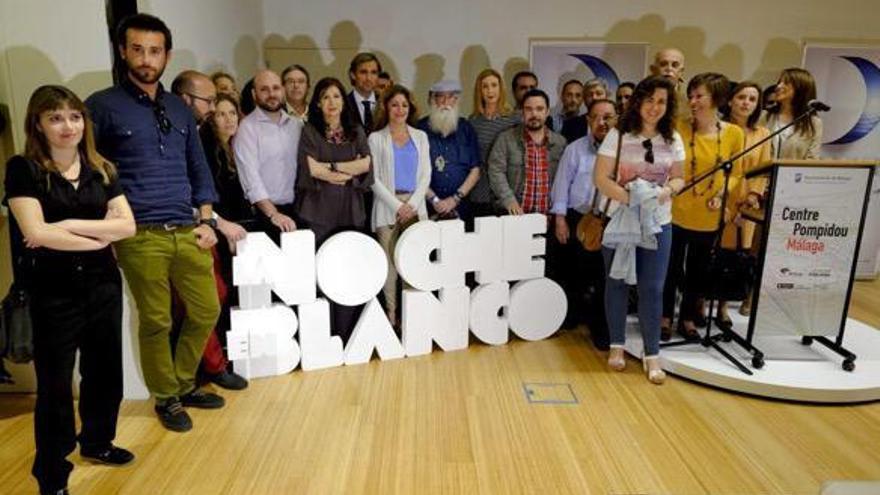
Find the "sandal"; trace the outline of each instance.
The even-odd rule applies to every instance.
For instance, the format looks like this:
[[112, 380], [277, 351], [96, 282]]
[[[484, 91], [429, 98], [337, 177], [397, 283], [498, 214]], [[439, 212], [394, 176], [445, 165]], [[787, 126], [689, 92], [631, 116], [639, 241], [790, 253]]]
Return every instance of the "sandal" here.
[[[643, 369], [646, 373], [648, 379], [651, 383], [659, 385], [663, 384], [666, 378], [666, 372], [660, 367], [659, 360], [659, 356], [642, 357]], [[648, 365], [649, 360], [655, 362], [656, 366], [653, 367]]]
[[623, 371], [626, 365], [623, 347], [618, 345], [612, 345], [609, 352], [608, 359], [608, 365], [612, 370], [617, 371]]

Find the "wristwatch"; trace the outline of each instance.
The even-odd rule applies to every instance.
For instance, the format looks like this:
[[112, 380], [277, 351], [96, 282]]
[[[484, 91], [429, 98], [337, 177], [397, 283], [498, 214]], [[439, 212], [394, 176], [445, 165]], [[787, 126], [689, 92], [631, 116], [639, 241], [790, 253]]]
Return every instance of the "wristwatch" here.
[[201, 218], [198, 223], [200, 225], [207, 225], [213, 229], [217, 230], [217, 220], [214, 218]]

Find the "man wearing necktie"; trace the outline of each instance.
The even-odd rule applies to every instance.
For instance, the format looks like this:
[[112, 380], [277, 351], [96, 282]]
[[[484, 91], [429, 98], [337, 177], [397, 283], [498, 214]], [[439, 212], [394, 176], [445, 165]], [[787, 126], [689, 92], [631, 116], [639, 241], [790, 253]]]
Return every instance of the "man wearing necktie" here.
[[368, 135], [373, 129], [373, 115], [377, 107], [377, 96], [375, 90], [378, 79], [378, 75], [382, 70], [379, 60], [373, 53], [363, 52], [356, 55], [350, 63], [349, 76], [353, 89], [347, 96], [348, 102], [352, 107], [357, 109], [359, 121]]

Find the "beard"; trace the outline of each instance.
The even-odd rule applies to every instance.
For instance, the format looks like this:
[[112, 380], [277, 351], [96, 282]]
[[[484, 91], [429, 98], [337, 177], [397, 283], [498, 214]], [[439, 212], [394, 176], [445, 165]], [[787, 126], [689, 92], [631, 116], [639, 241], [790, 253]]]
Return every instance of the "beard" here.
[[258, 107], [267, 112], [272, 113], [279, 111], [282, 107], [283, 103], [281, 100], [276, 100], [270, 99], [264, 101], [258, 100], [255, 102]]
[[545, 125], [545, 121], [541, 119], [536, 117], [532, 117], [526, 121], [525, 126], [528, 130], [537, 131], [541, 129]]
[[128, 70], [132, 77], [139, 82], [143, 84], [154, 84], [160, 79], [164, 72], [165, 66], [160, 67], [157, 69], [147, 66], [133, 67], [129, 65]]
[[431, 129], [445, 138], [453, 133], [457, 130], [459, 115], [459, 110], [457, 105], [451, 108], [444, 108], [438, 107], [432, 104], [429, 116], [429, 124]]

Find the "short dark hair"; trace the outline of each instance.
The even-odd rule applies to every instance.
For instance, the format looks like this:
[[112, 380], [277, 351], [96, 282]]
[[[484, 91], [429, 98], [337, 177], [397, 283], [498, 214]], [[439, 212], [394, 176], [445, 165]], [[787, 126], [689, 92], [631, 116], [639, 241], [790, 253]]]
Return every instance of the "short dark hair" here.
[[606, 98], [596, 99], [591, 101], [589, 105], [587, 110], [587, 114], [591, 113], [593, 108], [598, 104], [608, 104], [612, 106], [616, 112], [617, 107], [614, 101], [610, 99]]
[[361, 52], [354, 56], [350, 63], [348, 74], [350, 82], [353, 82], [352, 74], [354, 74], [359, 66], [365, 63], [372, 62], [376, 62], [378, 71], [382, 73], [382, 66], [376, 55], [370, 52]]
[[664, 89], [667, 94], [666, 112], [657, 124], [657, 130], [667, 143], [672, 143], [674, 138], [674, 122], [677, 109], [677, 103], [675, 87], [672, 81], [662, 76], [651, 76], [639, 82], [636, 86], [627, 108], [618, 123], [618, 128], [622, 134], [630, 132], [637, 133], [642, 132], [642, 119], [640, 111], [643, 102], [652, 95], [658, 89]]
[[385, 71], [381, 71], [378, 75], [378, 78], [392, 80], [392, 78], [389, 73]]
[[159, 18], [148, 14], [139, 13], [125, 17], [119, 24], [116, 31], [116, 44], [125, 48], [127, 41], [126, 34], [129, 29], [161, 33], [164, 37], [164, 43], [166, 52], [172, 50], [172, 36], [170, 31], [166, 24]]
[[561, 92], [565, 93], [565, 90], [569, 85], [576, 84], [582, 87], [583, 89], [583, 83], [577, 79], [569, 79], [563, 84], [561, 88]]
[[539, 97], [543, 99], [546, 105], [549, 109], [549, 98], [547, 94], [542, 90], [537, 88], [533, 88], [524, 94], [522, 99], [523, 105], [527, 99], [535, 97]]
[[[746, 89], [751, 88], [755, 89], [758, 93], [757, 101], [755, 109], [747, 118], [746, 125], [748, 129], [754, 129], [763, 109], [763, 97], [762, 90], [759, 84], [753, 81], [742, 81], [734, 86], [730, 93], [730, 99], [734, 98], [738, 93]], [[728, 103], [722, 110], [722, 115], [724, 120], [730, 122], [732, 109]]]
[[730, 88], [730, 83], [726, 76], [719, 73], [709, 72], [705, 72], [696, 75], [688, 82], [686, 94], [690, 97], [690, 93], [699, 87], [704, 85], [712, 100], [712, 104], [717, 108], [721, 108], [726, 105]]
[[539, 81], [537, 76], [533, 72], [526, 70], [520, 71], [515, 74], [512, 80], [511, 85], [513, 91], [515, 91], [517, 86], [518, 80], [524, 77], [532, 77], [537, 82]]
[[280, 77], [283, 83], [286, 75], [294, 70], [297, 70], [303, 73], [306, 77], [307, 81], [307, 85], [310, 85], [310, 75], [307, 69], [303, 66], [299, 64], [293, 64], [286, 67], [281, 73]]

